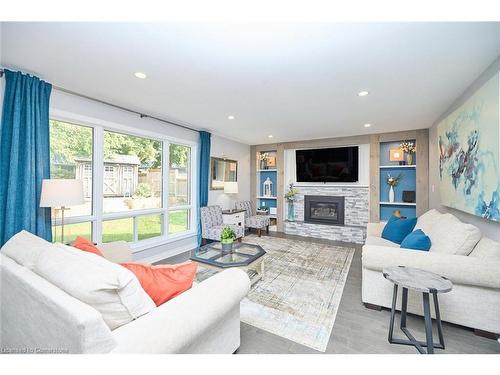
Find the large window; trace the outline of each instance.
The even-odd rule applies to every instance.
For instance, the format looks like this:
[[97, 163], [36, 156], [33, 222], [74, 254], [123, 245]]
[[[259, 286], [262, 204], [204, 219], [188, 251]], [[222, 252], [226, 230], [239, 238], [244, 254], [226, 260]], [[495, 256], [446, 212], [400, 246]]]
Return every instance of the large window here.
[[[85, 205], [73, 207], [66, 213], [65, 242], [71, 242], [78, 234], [99, 243], [120, 240], [134, 243], [144, 241], [163, 240], [189, 232], [195, 227], [192, 222], [194, 209], [191, 189], [193, 180], [192, 167], [192, 146], [177, 143], [172, 143], [167, 139], [155, 138], [105, 129], [99, 126], [78, 125], [52, 119], [50, 125], [51, 159], [51, 178], [81, 179], [84, 185]], [[53, 226], [54, 237], [58, 242], [60, 238], [60, 219], [55, 219]], [[168, 168], [163, 168], [163, 160], [168, 160]], [[59, 213], [54, 212], [53, 219]]]

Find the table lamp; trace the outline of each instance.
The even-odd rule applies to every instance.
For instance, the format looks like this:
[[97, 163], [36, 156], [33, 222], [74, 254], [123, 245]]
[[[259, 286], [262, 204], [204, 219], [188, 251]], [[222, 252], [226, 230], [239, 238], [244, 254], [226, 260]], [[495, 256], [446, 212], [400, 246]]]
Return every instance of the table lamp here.
[[224, 185], [224, 193], [227, 194], [238, 194], [238, 183], [236, 182], [225, 182]]
[[64, 216], [65, 210], [69, 210], [68, 206], [85, 204], [82, 180], [70, 179], [44, 179], [42, 183], [42, 189], [40, 203], [40, 207], [60, 208], [62, 217], [61, 220], [61, 242], [64, 243]]

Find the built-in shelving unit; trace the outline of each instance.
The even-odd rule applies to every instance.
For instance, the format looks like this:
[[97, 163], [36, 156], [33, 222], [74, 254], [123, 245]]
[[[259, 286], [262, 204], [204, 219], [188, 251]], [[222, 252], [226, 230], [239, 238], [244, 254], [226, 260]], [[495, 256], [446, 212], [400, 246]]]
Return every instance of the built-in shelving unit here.
[[[258, 151], [256, 159], [256, 176], [257, 174], [256, 183], [257, 183], [256, 190], [257, 194], [256, 199], [257, 203], [257, 207], [262, 208], [267, 207], [269, 210], [277, 208], [277, 166], [276, 162], [277, 156], [277, 150], [267, 150], [265, 151]], [[272, 183], [272, 192], [273, 196], [264, 196], [264, 183], [268, 177]], [[272, 213], [271, 218], [271, 229], [276, 229], [276, 223], [277, 215]], [[260, 158], [266, 153], [267, 157], [265, 161]]]
[[[400, 141], [380, 142], [380, 163], [379, 167], [380, 179], [379, 208], [380, 220], [384, 221], [389, 219], [392, 214], [395, 210], [399, 210], [403, 216], [410, 217], [416, 217], [417, 202], [403, 202], [402, 196], [404, 191], [416, 191], [416, 173], [417, 165], [416, 154], [413, 154], [413, 163], [409, 165], [399, 165], [399, 161], [390, 161], [390, 150], [399, 148], [400, 143], [405, 140]], [[389, 186], [386, 182], [388, 175], [401, 177], [399, 184], [394, 188], [395, 194], [394, 202], [389, 202]], [[415, 143], [416, 145], [416, 140], [409, 140]]]

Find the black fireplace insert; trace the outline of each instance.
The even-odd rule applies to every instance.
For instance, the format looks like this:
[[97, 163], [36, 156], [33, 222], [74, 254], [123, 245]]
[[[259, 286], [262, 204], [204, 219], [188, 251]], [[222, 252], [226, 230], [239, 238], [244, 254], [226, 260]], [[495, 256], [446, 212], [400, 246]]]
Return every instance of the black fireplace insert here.
[[344, 224], [344, 208], [345, 198], [342, 196], [316, 196], [306, 195], [304, 198], [304, 222], [332, 225], [343, 226]]

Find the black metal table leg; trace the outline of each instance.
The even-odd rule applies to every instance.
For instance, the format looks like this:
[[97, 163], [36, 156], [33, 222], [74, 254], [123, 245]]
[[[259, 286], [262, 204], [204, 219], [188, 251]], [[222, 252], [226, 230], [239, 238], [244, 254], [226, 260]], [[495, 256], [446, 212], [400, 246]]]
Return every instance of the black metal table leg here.
[[438, 331], [439, 343], [440, 349], [445, 349], [444, 337], [442, 329], [442, 324], [440, 316], [440, 312], [439, 308], [437, 292], [433, 292], [432, 294], [433, 296], [434, 306]]
[[430, 293], [423, 293], [423, 305], [425, 325], [426, 336], [427, 350], [427, 354], [434, 354], [434, 349], [432, 333], [432, 319], [430, 311], [429, 294]]
[[393, 343], [393, 332], [395, 316], [395, 312], [397, 299], [398, 285], [394, 283], [393, 296], [391, 312], [390, 322], [388, 339], [389, 343]]

